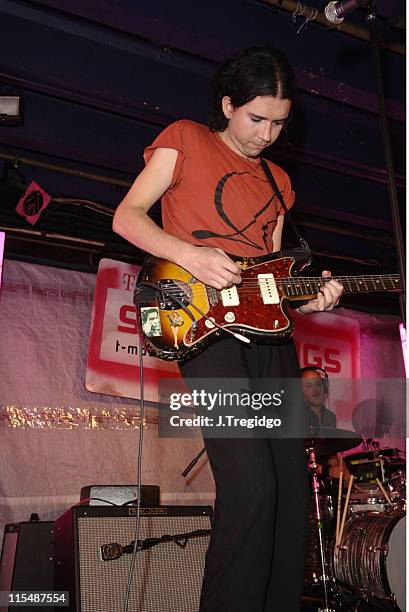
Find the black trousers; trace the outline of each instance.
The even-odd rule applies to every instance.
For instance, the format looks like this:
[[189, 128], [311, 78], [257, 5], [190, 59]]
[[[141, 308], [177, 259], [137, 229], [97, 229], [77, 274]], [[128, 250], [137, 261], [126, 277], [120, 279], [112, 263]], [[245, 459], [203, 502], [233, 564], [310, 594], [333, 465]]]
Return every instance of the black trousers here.
[[[301, 606], [308, 525], [309, 497], [304, 441], [300, 438], [209, 438], [204, 439], [216, 486], [216, 500], [212, 535], [207, 555], [201, 600], [200, 612], [298, 612]], [[277, 347], [263, 346], [246, 346], [233, 339], [228, 338], [219, 341], [194, 358], [179, 366], [184, 378], [239, 378], [256, 379], [273, 377], [298, 378], [298, 366], [293, 343]]]

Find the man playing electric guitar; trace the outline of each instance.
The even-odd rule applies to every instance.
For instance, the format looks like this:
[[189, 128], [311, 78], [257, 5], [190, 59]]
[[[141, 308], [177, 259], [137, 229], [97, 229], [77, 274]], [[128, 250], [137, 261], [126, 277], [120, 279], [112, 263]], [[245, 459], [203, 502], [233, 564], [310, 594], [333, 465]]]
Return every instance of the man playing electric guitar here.
[[[113, 229], [133, 244], [157, 257], [169, 260], [188, 271], [193, 278], [218, 291], [241, 284], [242, 268], [225, 253], [249, 258], [280, 251], [284, 212], [260, 163], [261, 152], [278, 138], [288, 118], [295, 93], [293, 72], [283, 53], [268, 47], [253, 47], [230, 58], [219, 68], [213, 80], [213, 96], [209, 127], [183, 119], [167, 127], [145, 151], [145, 167], [116, 211]], [[295, 612], [300, 610], [307, 531], [309, 497], [303, 439], [225, 437], [204, 439], [216, 486], [216, 501], [212, 536], [206, 560], [200, 612]], [[226, 334], [205, 350], [179, 365], [185, 378], [255, 379], [298, 378], [299, 368], [291, 339], [279, 346], [246, 344]], [[303, 314], [332, 309], [338, 304], [343, 288], [337, 280], [327, 280], [314, 299], [299, 308]], [[294, 197], [289, 177], [279, 166], [267, 162], [288, 209], [293, 205]], [[160, 197], [162, 202], [163, 231], [148, 217], [147, 211]]]

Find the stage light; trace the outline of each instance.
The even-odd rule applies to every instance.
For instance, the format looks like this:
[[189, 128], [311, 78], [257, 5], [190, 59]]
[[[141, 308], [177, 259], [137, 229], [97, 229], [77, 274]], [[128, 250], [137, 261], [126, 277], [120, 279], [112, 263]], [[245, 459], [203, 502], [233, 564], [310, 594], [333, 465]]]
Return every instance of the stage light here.
[[20, 88], [11, 83], [0, 82], [0, 124], [13, 125], [21, 124], [23, 119], [23, 103]]

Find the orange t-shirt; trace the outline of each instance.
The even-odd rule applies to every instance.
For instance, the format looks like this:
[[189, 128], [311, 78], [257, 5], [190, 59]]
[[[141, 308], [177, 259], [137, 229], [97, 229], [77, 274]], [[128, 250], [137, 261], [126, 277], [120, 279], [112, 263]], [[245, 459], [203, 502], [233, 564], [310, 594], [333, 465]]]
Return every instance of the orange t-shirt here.
[[[272, 234], [277, 223], [277, 216], [284, 213], [270, 183], [261, 167], [260, 160], [252, 161], [236, 153], [225, 144], [217, 132], [210, 131], [208, 127], [188, 120], [182, 120], [168, 126], [145, 151], [146, 163], [156, 148], [169, 148], [177, 150], [178, 154], [171, 185], [162, 198], [162, 209], [163, 227], [165, 231], [195, 245], [218, 247], [231, 254], [250, 257], [273, 252]], [[267, 160], [287, 207], [291, 207], [294, 202], [294, 195], [288, 175], [278, 166]]]

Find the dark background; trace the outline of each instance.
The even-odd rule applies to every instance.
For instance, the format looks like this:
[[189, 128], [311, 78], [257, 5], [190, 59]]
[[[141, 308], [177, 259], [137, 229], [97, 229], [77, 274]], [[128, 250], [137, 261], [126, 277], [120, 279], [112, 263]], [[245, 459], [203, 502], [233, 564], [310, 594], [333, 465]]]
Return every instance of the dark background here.
[[[208, 81], [218, 64], [236, 50], [259, 43], [272, 44], [284, 49], [296, 71], [299, 93], [289, 130], [271, 150], [269, 156], [289, 172], [297, 195], [294, 217], [315, 254], [311, 274], [325, 268], [339, 274], [373, 274], [397, 272], [396, 247], [389, 202], [374, 70], [365, 9], [357, 9], [345, 19], [347, 33], [313, 21], [296, 33], [315, 7], [322, 14], [328, 1], [312, 0], [303, 4], [305, 14], [295, 20], [288, 9], [293, 0], [265, 0], [227, 0], [200, 2], [189, 0], [98, 0], [45, 0], [34, 2], [0, 0], [0, 93], [20, 92], [24, 101], [24, 119], [21, 126], [0, 125], [0, 229], [7, 231], [6, 257], [95, 272], [101, 256], [140, 263], [144, 255], [111, 231], [112, 213], [135, 175], [142, 169], [142, 151], [167, 124], [182, 117], [207, 122]], [[405, 186], [405, 109], [404, 0], [377, 0], [377, 19], [399, 202], [404, 224]], [[36, 180], [54, 199], [34, 227], [15, 213], [15, 208], [29, 181]], [[376, 312], [400, 312], [396, 294], [348, 297], [343, 304]], [[159, 220], [159, 204], [151, 212]], [[288, 230], [286, 240], [294, 240]]]

